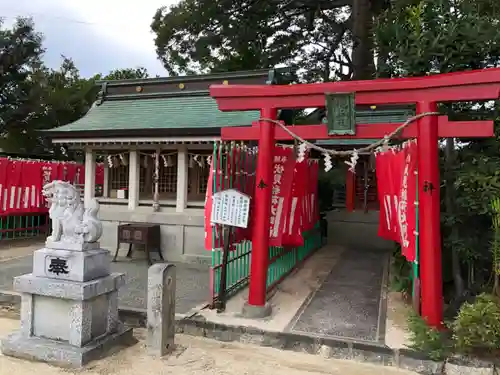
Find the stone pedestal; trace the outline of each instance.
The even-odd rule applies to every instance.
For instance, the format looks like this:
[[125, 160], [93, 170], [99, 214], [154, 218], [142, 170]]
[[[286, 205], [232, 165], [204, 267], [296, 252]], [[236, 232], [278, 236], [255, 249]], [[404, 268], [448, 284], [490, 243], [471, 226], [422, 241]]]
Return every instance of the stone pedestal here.
[[99, 358], [110, 347], [124, 340], [131, 340], [133, 330], [125, 328], [118, 318], [118, 290], [124, 283], [124, 274], [110, 273], [110, 259], [109, 252], [99, 248], [98, 244], [82, 251], [44, 248], [34, 252], [33, 265], [33, 273], [14, 278], [14, 290], [22, 295], [21, 316], [21, 329], [2, 340], [2, 354], [16, 357], [42, 361], [65, 367], [80, 367], [92, 360]]

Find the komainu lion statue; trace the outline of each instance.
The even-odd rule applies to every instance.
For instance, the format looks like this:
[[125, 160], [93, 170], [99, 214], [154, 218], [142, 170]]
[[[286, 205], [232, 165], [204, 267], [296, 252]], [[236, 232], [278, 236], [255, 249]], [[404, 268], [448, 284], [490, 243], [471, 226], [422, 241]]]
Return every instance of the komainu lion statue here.
[[97, 216], [99, 209], [99, 204], [96, 199], [92, 200], [89, 206], [85, 210], [79, 192], [72, 184], [62, 181], [56, 180], [45, 185], [42, 192], [44, 196], [50, 204], [49, 215], [52, 221], [52, 234], [46, 239], [51, 242], [58, 242], [76, 244], [93, 243], [98, 241], [102, 234], [102, 224]]

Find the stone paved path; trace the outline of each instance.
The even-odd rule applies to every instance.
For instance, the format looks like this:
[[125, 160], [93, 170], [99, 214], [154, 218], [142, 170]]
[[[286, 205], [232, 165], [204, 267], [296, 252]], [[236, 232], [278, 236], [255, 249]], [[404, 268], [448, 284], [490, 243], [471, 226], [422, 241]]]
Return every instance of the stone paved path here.
[[[186, 313], [190, 310], [207, 301], [209, 294], [209, 270], [208, 266], [184, 264], [176, 264], [177, 268], [177, 284], [176, 299], [177, 301], [176, 312], [182, 314]], [[141, 259], [135, 259], [131, 261], [124, 260], [112, 264], [111, 268], [112, 272], [120, 272], [126, 274], [126, 285], [119, 290], [119, 299], [120, 307], [127, 307], [135, 309], [146, 309], [147, 274], [148, 266], [145, 260]], [[17, 258], [0, 261], [0, 291], [12, 291], [12, 283], [13, 277], [27, 273], [31, 273], [32, 269], [32, 255]]]
[[383, 303], [381, 305], [382, 284], [384, 277], [385, 264], [388, 262], [387, 253], [375, 250], [347, 249], [342, 256], [322, 285], [292, 323], [290, 330], [325, 336], [339, 336], [353, 339], [371, 341], [383, 341], [384, 327], [380, 327], [380, 322], [385, 322], [385, 315]]

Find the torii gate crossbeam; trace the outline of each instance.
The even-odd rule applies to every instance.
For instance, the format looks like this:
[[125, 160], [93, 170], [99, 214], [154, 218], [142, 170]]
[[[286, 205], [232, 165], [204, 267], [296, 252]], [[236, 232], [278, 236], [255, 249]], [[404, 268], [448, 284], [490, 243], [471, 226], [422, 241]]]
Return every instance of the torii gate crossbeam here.
[[[218, 85], [211, 86], [210, 93], [222, 111], [260, 110], [261, 118], [276, 120], [278, 109], [292, 108], [296, 109], [324, 107], [326, 93], [355, 93], [355, 105], [416, 104], [416, 114], [437, 111], [439, 102], [477, 101], [498, 99], [500, 91], [500, 68], [482, 70], [411, 78], [385, 79], [366, 81], [350, 81], [282, 86]], [[438, 141], [440, 137], [493, 137], [493, 121], [451, 122], [444, 116], [428, 116], [422, 118], [403, 132], [402, 137], [418, 137], [419, 201], [419, 227], [422, 315], [431, 326], [442, 327], [443, 314], [440, 215], [440, 205], [438, 151]], [[248, 306], [255, 313], [259, 310], [266, 313], [266, 289], [271, 201], [271, 188], [256, 188], [255, 198], [259, 204], [255, 205], [252, 245], [252, 254]], [[222, 138], [226, 140], [259, 140], [259, 150], [256, 175], [256, 182], [272, 180], [272, 152], [276, 139], [290, 139], [289, 135], [273, 123], [263, 120], [251, 127], [222, 128]], [[379, 139], [393, 131], [398, 124], [356, 124], [355, 135], [341, 136], [329, 136], [325, 124], [288, 127], [304, 139], [366, 138]], [[436, 188], [428, 190], [429, 185]]]

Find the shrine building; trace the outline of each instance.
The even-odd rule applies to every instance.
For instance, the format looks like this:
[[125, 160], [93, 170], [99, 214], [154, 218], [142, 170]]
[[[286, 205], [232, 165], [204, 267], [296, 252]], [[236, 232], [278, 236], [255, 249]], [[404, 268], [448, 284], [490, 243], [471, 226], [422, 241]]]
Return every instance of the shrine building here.
[[[257, 85], [272, 85], [289, 84], [288, 71], [284, 69], [272, 69], [193, 76], [96, 82], [100, 89], [94, 104], [85, 116], [74, 122], [45, 132], [54, 144], [83, 151], [85, 155], [85, 174], [84, 199], [85, 203], [95, 196], [101, 204], [100, 214], [104, 228], [101, 244], [113, 252], [117, 245], [118, 225], [126, 223], [159, 224], [164, 258], [170, 261], [209, 263], [211, 254], [204, 250], [204, 206], [209, 169], [207, 163], [213, 151], [213, 143], [221, 140], [221, 129], [228, 127], [248, 127], [259, 118], [259, 111], [221, 112], [209, 93], [209, 87], [216, 84]], [[334, 207], [351, 211], [377, 210], [378, 206], [374, 173], [367, 158], [359, 166], [356, 174], [349, 173], [343, 162], [337, 163], [343, 177], [334, 192]], [[408, 116], [408, 109], [358, 107], [356, 114], [356, 122], [371, 123], [403, 122]], [[373, 141], [358, 139], [354, 140], [335, 139], [318, 141], [321, 146], [351, 149]], [[95, 186], [95, 162], [104, 162], [104, 186]], [[312, 111], [304, 123], [321, 123], [325, 117], [324, 107]], [[280, 111], [279, 118], [287, 124], [294, 125], [294, 110]]]

